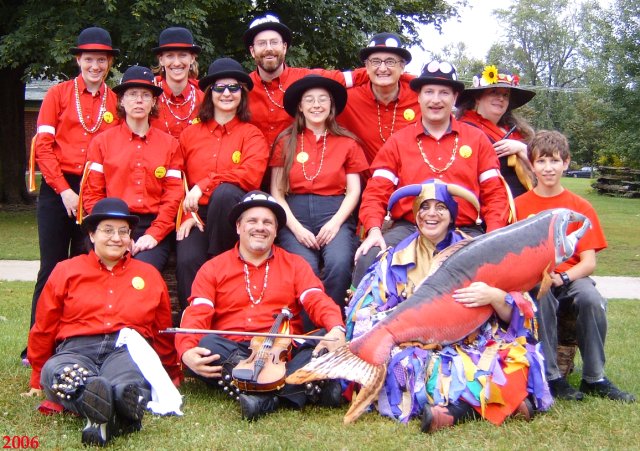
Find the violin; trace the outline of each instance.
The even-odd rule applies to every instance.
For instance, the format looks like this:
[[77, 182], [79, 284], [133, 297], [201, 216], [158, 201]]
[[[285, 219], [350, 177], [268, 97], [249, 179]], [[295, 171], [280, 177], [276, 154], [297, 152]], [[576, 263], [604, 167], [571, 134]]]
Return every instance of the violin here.
[[[246, 359], [241, 361], [232, 371], [232, 384], [241, 390], [251, 392], [268, 392], [278, 390], [284, 386], [286, 369], [285, 362], [291, 346], [291, 339], [287, 338], [268, 336], [270, 337], [254, 336], [250, 344], [251, 355]], [[281, 312], [275, 317], [275, 321], [270, 330], [270, 334], [277, 334], [282, 325], [283, 321], [289, 321], [293, 316], [289, 309], [283, 308]]]

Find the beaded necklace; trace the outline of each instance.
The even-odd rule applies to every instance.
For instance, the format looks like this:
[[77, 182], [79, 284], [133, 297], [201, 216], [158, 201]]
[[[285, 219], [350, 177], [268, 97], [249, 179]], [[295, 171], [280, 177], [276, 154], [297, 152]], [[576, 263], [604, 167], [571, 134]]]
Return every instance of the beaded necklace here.
[[[284, 110], [284, 106], [276, 102], [272, 97], [267, 87], [266, 81], [262, 80], [261, 80], [265, 91], [269, 100], [277, 107]], [[285, 91], [282, 86], [282, 84], [279, 84], [278, 87], [279, 90], [284, 93]]]
[[77, 77], [74, 80], [74, 90], [75, 98], [76, 110], [78, 117], [79, 122], [85, 131], [92, 134], [96, 132], [100, 127], [102, 123], [103, 119], [103, 115], [106, 110], [107, 88], [105, 85], [103, 96], [101, 100], [101, 104], [98, 112], [98, 116], [95, 124], [92, 128], [88, 128], [84, 120], [81, 103], [80, 102], [80, 95], [79, 91]]
[[[166, 105], [166, 109], [177, 121], [181, 122], [189, 120], [196, 106], [196, 91], [194, 85], [190, 85], [190, 93], [182, 103], [172, 102], [163, 90], [161, 97], [161, 101]], [[173, 106], [179, 108], [189, 103], [191, 103], [188, 113], [185, 117], [181, 117], [176, 114], [171, 108]], [[169, 127], [168, 121], [164, 120], [168, 130]], [[162, 88], [162, 81], [157, 85]]]
[[424, 161], [430, 168], [433, 172], [438, 173], [442, 173], [449, 169], [449, 168], [453, 163], [456, 157], [457, 150], [458, 144], [458, 135], [456, 134], [451, 157], [449, 161], [444, 168], [438, 168], [434, 167], [427, 157], [423, 150], [420, 137], [417, 138], [417, 145], [420, 152]]
[[[386, 143], [386, 138], [384, 138], [382, 132], [381, 119], [379, 102], [377, 101], [376, 100], [377, 114], [379, 133], [380, 137], [383, 143]], [[396, 112], [399, 101], [396, 101], [394, 106], [392, 122], [389, 137], [393, 134], [395, 125], [396, 117]]]
[[300, 152], [297, 157], [297, 159], [302, 165], [303, 175], [307, 181], [312, 181], [317, 178], [321, 171], [323, 164], [326, 147], [326, 142], [327, 130], [325, 129], [323, 136], [323, 145], [321, 153], [321, 160], [318, 169], [316, 173], [313, 177], [309, 177], [306, 172], [305, 166], [305, 162], [309, 160], [309, 156], [304, 150], [304, 133], [300, 133]]
[[269, 263], [267, 260], [265, 268], [265, 273], [263, 281], [263, 285], [262, 290], [258, 299], [256, 300], [253, 296], [251, 292], [249, 276], [249, 271], [248, 266], [246, 262], [244, 264], [244, 268], [245, 288], [251, 302], [255, 305], [259, 304], [262, 300], [267, 286], [268, 281], [269, 267]]

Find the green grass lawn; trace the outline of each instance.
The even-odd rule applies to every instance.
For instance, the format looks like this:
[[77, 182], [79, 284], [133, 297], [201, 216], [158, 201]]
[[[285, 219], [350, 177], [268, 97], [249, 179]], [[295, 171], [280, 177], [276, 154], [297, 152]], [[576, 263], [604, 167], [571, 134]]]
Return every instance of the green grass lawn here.
[[[337, 450], [384, 449], [395, 450], [430, 449], [518, 450], [533, 449], [582, 450], [587, 449], [638, 449], [638, 431], [640, 427], [640, 410], [637, 405], [627, 405], [590, 397], [582, 402], [558, 402], [548, 413], [537, 416], [531, 423], [511, 418], [500, 428], [483, 421], [474, 421], [431, 435], [421, 434], [417, 419], [404, 426], [374, 413], [365, 414], [354, 424], [346, 426], [341, 423], [347, 406], [336, 409], [309, 407], [301, 411], [281, 410], [254, 423], [247, 423], [241, 419], [238, 405], [218, 392], [207, 389], [200, 382], [185, 383], [180, 390], [185, 398], [184, 417], [165, 417], [145, 416], [142, 432], [116, 439], [110, 449], [153, 449], [157, 450], [244, 449]], [[32, 284], [20, 282], [0, 282], [0, 373], [3, 378], [0, 387], [0, 428], [2, 435], [38, 436], [41, 449], [81, 449], [80, 436], [84, 423], [81, 419], [68, 415], [44, 416], [35, 411], [37, 400], [18, 396], [28, 389], [29, 370], [21, 366], [18, 356], [26, 341]], [[635, 353], [637, 342], [637, 319], [640, 315], [640, 302], [625, 300], [610, 301], [609, 313], [610, 327], [607, 341], [608, 375], [624, 389], [640, 395], [640, 362]], [[571, 382], [578, 384], [578, 375], [571, 375]]]

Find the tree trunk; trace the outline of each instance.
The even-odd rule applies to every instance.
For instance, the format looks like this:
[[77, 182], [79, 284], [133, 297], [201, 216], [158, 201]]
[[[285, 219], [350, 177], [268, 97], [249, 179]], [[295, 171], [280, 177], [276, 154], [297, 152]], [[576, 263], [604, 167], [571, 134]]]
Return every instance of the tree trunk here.
[[17, 204], [30, 202], [30, 197], [27, 192], [25, 182], [25, 171], [27, 167], [25, 147], [24, 113], [25, 101], [25, 83], [21, 80], [24, 73], [24, 67], [0, 69], [0, 178], [0, 202]]

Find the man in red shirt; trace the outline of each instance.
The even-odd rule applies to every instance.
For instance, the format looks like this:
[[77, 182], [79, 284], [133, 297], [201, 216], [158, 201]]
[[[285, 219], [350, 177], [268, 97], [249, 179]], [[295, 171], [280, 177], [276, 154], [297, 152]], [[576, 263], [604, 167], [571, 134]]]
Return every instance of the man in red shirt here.
[[411, 61], [411, 53], [402, 46], [401, 38], [393, 33], [380, 33], [373, 36], [367, 47], [360, 50], [360, 57], [366, 67], [369, 83], [348, 89], [348, 101], [345, 109], [338, 119], [339, 123], [360, 138], [369, 165], [381, 147], [393, 133], [414, 122], [420, 110], [416, 94], [408, 85], [413, 76], [403, 76], [405, 65]]
[[417, 92], [421, 115], [420, 120], [391, 135], [376, 156], [370, 168], [374, 172], [363, 194], [359, 217], [368, 235], [356, 253], [356, 266], [352, 283], [356, 286], [380, 250], [396, 244], [415, 230], [415, 223], [410, 200], [400, 200], [386, 216], [394, 220], [393, 226], [383, 235], [382, 228], [389, 196], [397, 188], [433, 178], [461, 185], [473, 192], [480, 201], [481, 209], [479, 218], [476, 209], [468, 202], [462, 199], [456, 225], [473, 237], [484, 232], [480, 226], [482, 217], [488, 232], [505, 226], [508, 216], [508, 205], [507, 194], [500, 175], [497, 156], [485, 134], [475, 127], [457, 121], [451, 113], [457, 97], [464, 89], [464, 84], [457, 80], [456, 70], [450, 63], [433, 61], [425, 66], [421, 75], [410, 82], [411, 89]]
[[[562, 174], [569, 167], [570, 157], [568, 141], [561, 133], [554, 131], [539, 131], [528, 146], [528, 152], [538, 183], [533, 189], [516, 198], [516, 208], [518, 219], [525, 219], [547, 209], [568, 208], [584, 215], [591, 221], [591, 227], [578, 243], [576, 251], [571, 258], [557, 267], [552, 275], [552, 286], [548, 293], [538, 300], [539, 313], [539, 332], [545, 358], [545, 370], [551, 392], [555, 398], [570, 400], [582, 400], [585, 393], [625, 402], [635, 402], [634, 396], [617, 388], [604, 374], [605, 354], [604, 346], [607, 330], [606, 305], [607, 301], [599, 292], [590, 276], [596, 268], [596, 252], [606, 248], [607, 243], [596, 213], [589, 202], [563, 187], [561, 181]], [[557, 311], [561, 306], [565, 309], [568, 305], [577, 313], [576, 324], [577, 341], [583, 363], [580, 391], [572, 387], [560, 373], [557, 363], [557, 338], [558, 334]], [[574, 231], [570, 226], [568, 233]]]
[[251, 122], [262, 131], [269, 145], [273, 145], [278, 134], [291, 124], [292, 120], [284, 109], [283, 99], [285, 90], [294, 82], [309, 74], [313, 73], [336, 80], [348, 88], [352, 86], [364, 83], [369, 80], [364, 69], [360, 69], [353, 72], [346, 71], [300, 68], [293, 68], [286, 65], [285, 60], [287, 50], [292, 41], [292, 32], [288, 27], [279, 21], [278, 17], [270, 14], [255, 19], [243, 36], [244, 43], [246, 48], [254, 59], [257, 67], [250, 75], [255, 87], [249, 94], [249, 106], [251, 113]]
[[[181, 327], [201, 329], [234, 330], [249, 332], [269, 332], [274, 322], [274, 316], [286, 307], [292, 314], [288, 329], [294, 334], [302, 333], [303, 327], [301, 313], [303, 307], [314, 323], [328, 331], [326, 337], [336, 340], [315, 342], [309, 340], [294, 344], [291, 360], [287, 363], [287, 375], [308, 363], [313, 354], [325, 349], [334, 350], [345, 342], [344, 324], [338, 307], [324, 291], [321, 283], [303, 258], [287, 252], [273, 244], [277, 231], [286, 225], [286, 214], [274, 198], [260, 191], [251, 191], [230, 212], [229, 219], [236, 227], [239, 238], [238, 246], [206, 262], [198, 273], [192, 287], [189, 307], [184, 311]], [[240, 361], [250, 355], [249, 343], [246, 336], [231, 335], [227, 336], [213, 335], [177, 334], [176, 347], [183, 363], [208, 384], [218, 386]], [[285, 385], [280, 391], [257, 395], [241, 394], [239, 398], [243, 417], [252, 420], [275, 410], [282, 401], [300, 408], [308, 402], [305, 390], [299, 386]], [[340, 386], [336, 380], [323, 389], [323, 398], [330, 404], [340, 403]]]

